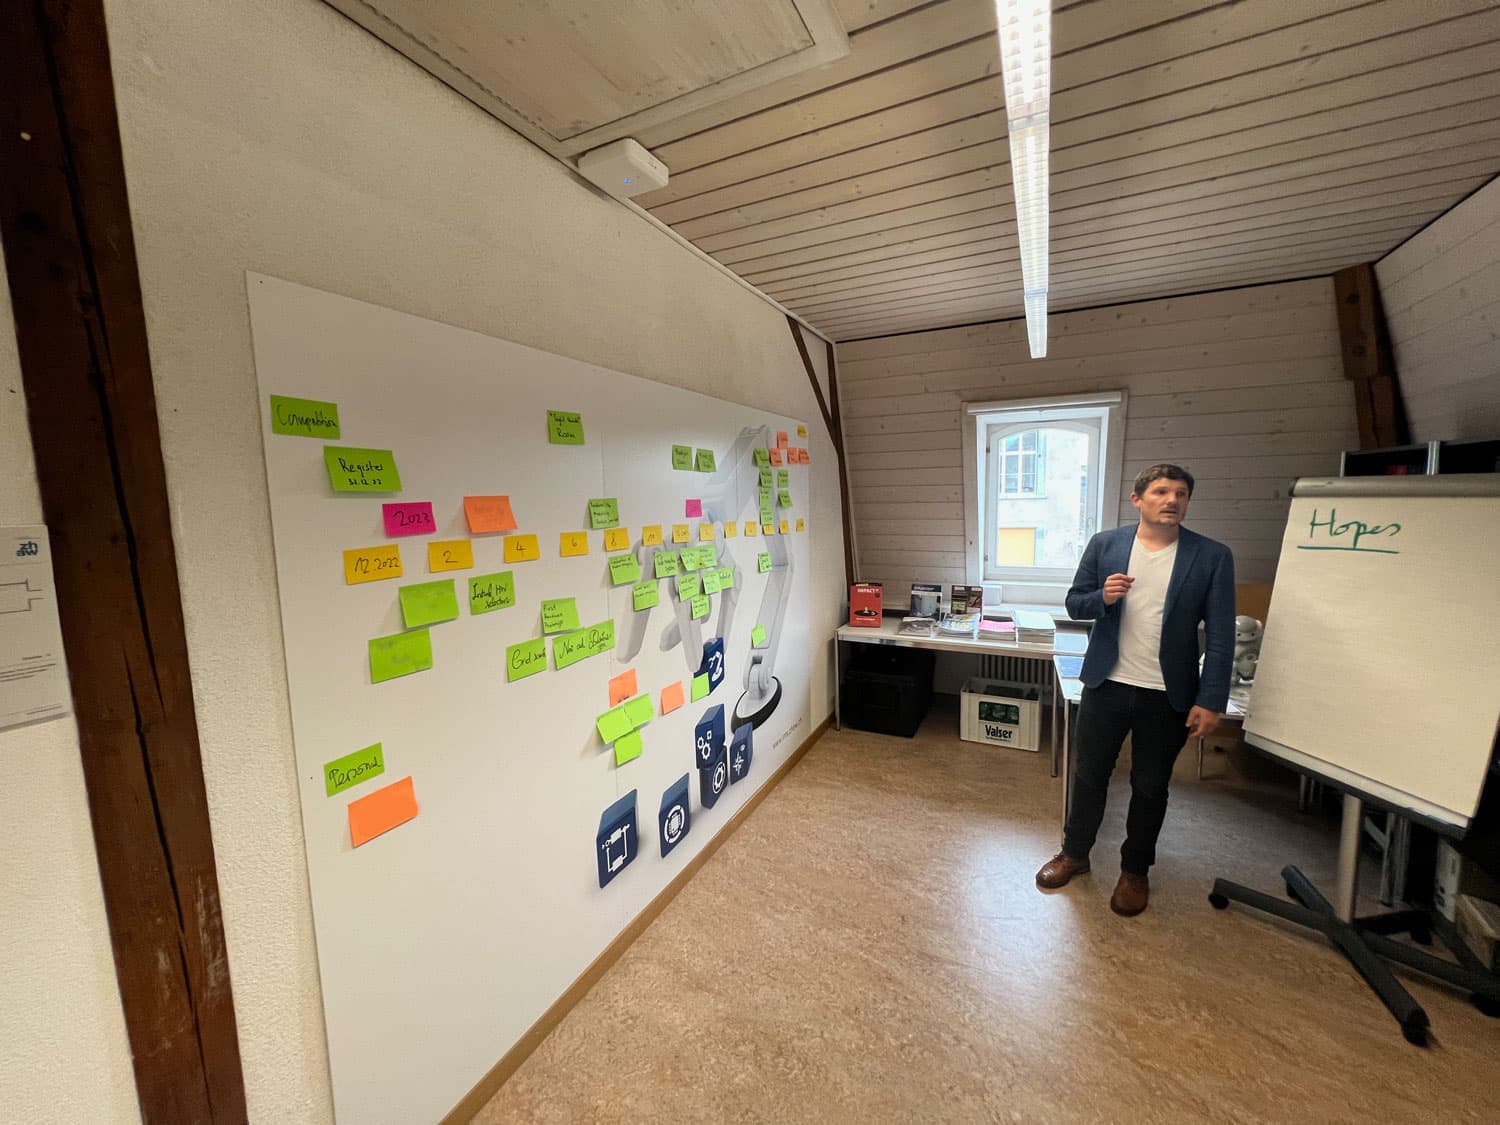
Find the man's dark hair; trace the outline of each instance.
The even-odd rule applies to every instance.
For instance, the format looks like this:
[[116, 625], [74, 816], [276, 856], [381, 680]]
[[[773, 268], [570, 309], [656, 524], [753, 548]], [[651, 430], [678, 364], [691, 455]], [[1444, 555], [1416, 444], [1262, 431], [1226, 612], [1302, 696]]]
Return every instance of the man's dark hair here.
[[1174, 464], [1160, 462], [1141, 471], [1135, 479], [1133, 486], [1133, 495], [1142, 497], [1150, 484], [1159, 479], [1165, 479], [1185, 482], [1190, 498], [1196, 485], [1193, 476], [1186, 470]]

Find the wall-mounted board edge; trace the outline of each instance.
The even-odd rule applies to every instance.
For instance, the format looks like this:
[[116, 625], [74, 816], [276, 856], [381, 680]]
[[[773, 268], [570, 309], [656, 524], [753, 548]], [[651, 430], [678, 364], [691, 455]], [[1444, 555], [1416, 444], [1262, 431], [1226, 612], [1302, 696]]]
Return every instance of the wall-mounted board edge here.
[[721, 847], [727, 841], [825, 733], [832, 723], [832, 715], [825, 718], [784, 762], [748, 799], [702, 850], [687, 863], [681, 872], [637, 915], [496, 1064], [442, 1119], [441, 1125], [467, 1125], [571, 1011]]

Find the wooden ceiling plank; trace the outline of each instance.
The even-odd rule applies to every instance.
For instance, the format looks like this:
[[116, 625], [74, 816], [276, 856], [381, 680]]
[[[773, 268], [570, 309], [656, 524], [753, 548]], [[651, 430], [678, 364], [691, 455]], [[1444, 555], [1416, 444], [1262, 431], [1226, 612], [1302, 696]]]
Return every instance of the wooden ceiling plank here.
[[[782, 239], [769, 247], [762, 243], [747, 244], [742, 248], [730, 248], [719, 251], [715, 257], [743, 273], [789, 265], [812, 263], [848, 252], [875, 248], [888, 241], [893, 245], [952, 231], [992, 225], [1004, 221], [1006, 210], [988, 198], [989, 193], [981, 192], [978, 197], [959, 201], [959, 206], [947, 206], [919, 214], [913, 209], [900, 215], [888, 226], [862, 221], [831, 232], [829, 237], [806, 240]], [[1012, 208], [1009, 212], [1012, 223], [1015, 215]]]
[[851, 34], [871, 25], [895, 18], [911, 10], [928, 4], [932, 0], [835, 0], [834, 6], [846, 30]]

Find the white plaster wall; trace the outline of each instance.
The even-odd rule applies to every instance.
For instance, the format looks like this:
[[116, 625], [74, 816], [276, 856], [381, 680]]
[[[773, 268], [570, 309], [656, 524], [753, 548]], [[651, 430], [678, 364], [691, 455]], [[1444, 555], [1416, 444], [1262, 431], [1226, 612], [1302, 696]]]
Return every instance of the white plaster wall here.
[[[813, 459], [814, 637], [832, 635], [843, 587], [837, 477], [832, 450], [783, 315], [611, 201], [318, 0], [260, 0], [253, 4], [112, 0], [107, 9], [128, 183], [134, 219], [251, 1121], [280, 1123], [329, 1121], [331, 1104], [298, 806], [243, 272], [259, 271], [702, 392], [808, 419]], [[814, 722], [831, 708], [826, 658], [812, 659]]]
[[[104, 1124], [140, 1122], [129, 1048], [117, 986], [85, 790], [76, 724], [70, 718], [0, 732], [0, 989], [0, 1121], [66, 1125], [82, 1121]], [[0, 525], [43, 523], [21, 380], [8, 283], [0, 260]]]

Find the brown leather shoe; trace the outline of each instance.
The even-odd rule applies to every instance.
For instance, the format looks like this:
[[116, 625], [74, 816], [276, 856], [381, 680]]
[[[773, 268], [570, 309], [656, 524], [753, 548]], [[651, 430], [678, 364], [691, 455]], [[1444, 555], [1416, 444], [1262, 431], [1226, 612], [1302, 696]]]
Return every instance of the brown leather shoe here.
[[1110, 907], [1117, 914], [1127, 917], [1135, 916], [1146, 910], [1149, 900], [1149, 882], [1147, 877], [1122, 871], [1110, 901]]
[[1035, 879], [1037, 886], [1044, 889], [1058, 889], [1066, 885], [1074, 876], [1089, 873], [1090, 865], [1088, 859], [1078, 860], [1060, 852], [1037, 871]]

